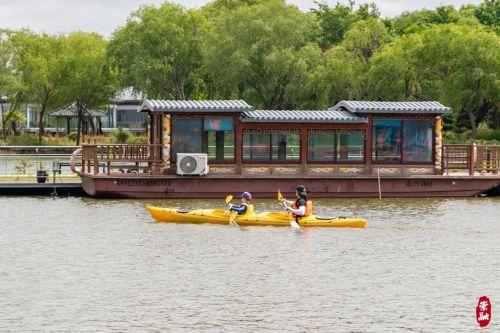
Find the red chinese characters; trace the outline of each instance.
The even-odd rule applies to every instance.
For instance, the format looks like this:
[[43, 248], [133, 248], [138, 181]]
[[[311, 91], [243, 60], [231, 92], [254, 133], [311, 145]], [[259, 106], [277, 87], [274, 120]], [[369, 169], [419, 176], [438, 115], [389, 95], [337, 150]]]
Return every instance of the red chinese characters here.
[[476, 309], [476, 319], [480, 327], [484, 327], [488, 325], [491, 319], [491, 303], [487, 296], [483, 296], [479, 298], [478, 303]]

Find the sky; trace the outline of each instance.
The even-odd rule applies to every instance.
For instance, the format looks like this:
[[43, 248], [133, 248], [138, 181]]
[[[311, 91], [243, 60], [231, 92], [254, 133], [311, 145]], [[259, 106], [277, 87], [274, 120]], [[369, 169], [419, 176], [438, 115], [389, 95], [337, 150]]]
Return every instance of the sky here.
[[[108, 37], [119, 27], [124, 25], [131, 11], [138, 9], [142, 5], [159, 5], [165, 0], [0, 0], [0, 28], [7, 28], [11, 29], [28, 28], [38, 32], [63, 33], [79, 30], [90, 32], [96, 32]], [[375, 2], [379, 8], [383, 16], [391, 17], [406, 11], [426, 8], [432, 9], [440, 5], [453, 5], [458, 7], [463, 4], [479, 4], [482, 0], [358, 0], [356, 3]], [[197, 8], [206, 4], [210, 0], [172, 0], [187, 7]], [[285, 0], [289, 3], [297, 5], [301, 9], [306, 11], [314, 7], [314, 0]], [[338, 0], [326, 0], [330, 5], [334, 5]], [[347, 0], [342, 0], [343, 4]]]

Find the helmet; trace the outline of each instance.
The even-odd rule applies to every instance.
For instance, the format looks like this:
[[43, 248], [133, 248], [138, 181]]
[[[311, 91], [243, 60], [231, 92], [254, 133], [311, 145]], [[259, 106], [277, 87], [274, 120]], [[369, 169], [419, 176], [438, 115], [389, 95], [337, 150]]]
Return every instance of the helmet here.
[[243, 192], [240, 197], [241, 198], [243, 198], [247, 200], [251, 200], [252, 199], [252, 195], [248, 192]]
[[307, 192], [306, 188], [302, 185], [298, 185], [300, 186], [297, 186], [296, 190], [298, 194], [300, 197], [304, 197], [307, 196]]

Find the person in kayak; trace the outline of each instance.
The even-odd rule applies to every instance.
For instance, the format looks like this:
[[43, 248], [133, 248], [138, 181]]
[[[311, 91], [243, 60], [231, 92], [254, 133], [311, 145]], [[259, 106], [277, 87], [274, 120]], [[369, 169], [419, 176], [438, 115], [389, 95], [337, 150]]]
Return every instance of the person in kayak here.
[[297, 223], [300, 218], [312, 215], [312, 201], [308, 199], [308, 195], [305, 186], [299, 185], [296, 189], [296, 194], [297, 200], [294, 202], [283, 199], [284, 205], [285, 203], [286, 208], [292, 215], [295, 219]]
[[241, 204], [239, 205], [228, 203], [228, 209], [231, 211], [237, 212], [239, 216], [240, 215], [248, 214], [253, 212], [253, 205], [251, 204], [252, 196], [249, 192], [245, 192], [240, 196], [241, 200]]

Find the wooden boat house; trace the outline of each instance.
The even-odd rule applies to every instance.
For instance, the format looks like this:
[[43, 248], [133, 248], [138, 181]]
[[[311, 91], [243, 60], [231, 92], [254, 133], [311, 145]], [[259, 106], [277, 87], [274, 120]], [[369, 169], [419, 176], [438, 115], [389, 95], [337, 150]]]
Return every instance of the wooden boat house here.
[[[297, 184], [306, 185], [316, 197], [423, 196], [477, 195], [500, 185], [498, 174], [498, 148], [489, 149], [488, 155], [479, 161], [472, 158], [478, 155], [477, 146], [443, 146], [442, 132], [444, 115], [453, 111], [437, 102], [388, 102], [342, 101], [327, 110], [256, 110], [243, 100], [196, 101], [146, 100], [138, 111], [147, 113], [149, 128], [149, 145], [85, 145], [74, 156], [82, 154], [82, 170], [74, 170], [81, 175], [84, 189], [90, 195], [104, 196], [164, 198], [169, 197], [220, 197], [230, 193], [250, 191], [258, 197], [273, 197], [278, 189], [290, 193]], [[476, 165], [485, 159], [489, 162], [488, 175], [474, 175]], [[447, 168], [464, 172], [453, 175], [446, 175]]]

